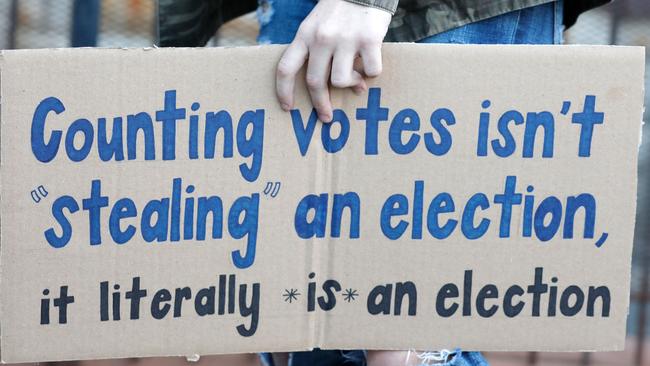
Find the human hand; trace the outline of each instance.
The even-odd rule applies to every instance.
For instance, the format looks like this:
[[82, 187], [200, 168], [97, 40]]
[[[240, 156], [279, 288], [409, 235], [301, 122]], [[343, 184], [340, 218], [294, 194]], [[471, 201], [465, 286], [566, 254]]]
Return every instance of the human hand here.
[[[276, 80], [276, 92], [282, 108], [287, 111], [293, 108], [295, 79], [302, 66], [307, 62], [306, 82], [312, 103], [321, 121], [330, 122], [333, 114], [329, 91], [329, 83], [336, 88], [352, 88], [357, 94], [367, 89], [364, 77], [376, 77], [382, 72], [381, 45], [391, 19], [391, 14], [383, 10], [356, 4], [341, 0], [320, 0], [301, 25], [294, 40], [285, 51], [277, 67]], [[359, 55], [362, 63], [355, 68], [355, 60]]]

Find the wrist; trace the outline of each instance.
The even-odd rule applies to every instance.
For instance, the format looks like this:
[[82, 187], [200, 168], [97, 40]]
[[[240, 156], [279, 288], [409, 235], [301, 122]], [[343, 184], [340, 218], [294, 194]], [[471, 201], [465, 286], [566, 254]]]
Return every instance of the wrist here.
[[396, 10], [399, 0], [345, 0], [345, 1], [356, 4], [379, 9], [389, 12], [393, 16]]

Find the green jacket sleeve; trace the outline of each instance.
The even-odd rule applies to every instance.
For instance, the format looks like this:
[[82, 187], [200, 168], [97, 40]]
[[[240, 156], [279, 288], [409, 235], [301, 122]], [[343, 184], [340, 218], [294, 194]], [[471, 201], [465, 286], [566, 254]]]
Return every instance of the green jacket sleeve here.
[[357, 4], [376, 8], [384, 10], [394, 14], [397, 8], [399, 0], [346, 0], [346, 1]]

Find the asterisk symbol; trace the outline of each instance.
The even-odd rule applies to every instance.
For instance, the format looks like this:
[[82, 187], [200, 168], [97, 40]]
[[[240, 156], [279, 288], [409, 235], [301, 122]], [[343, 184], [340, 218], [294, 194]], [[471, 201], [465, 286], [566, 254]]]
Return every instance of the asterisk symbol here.
[[357, 290], [351, 289], [353, 288], [349, 288], [345, 290], [343, 294], [344, 300], [348, 302], [349, 303], [352, 301], [354, 301], [358, 295]]
[[290, 289], [285, 289], [283, 295], [285, 303], [286, 302], [292, 303], [293, 301], [297, 300], [297, 298], [300, 294], [297, 289], [292, 288]]

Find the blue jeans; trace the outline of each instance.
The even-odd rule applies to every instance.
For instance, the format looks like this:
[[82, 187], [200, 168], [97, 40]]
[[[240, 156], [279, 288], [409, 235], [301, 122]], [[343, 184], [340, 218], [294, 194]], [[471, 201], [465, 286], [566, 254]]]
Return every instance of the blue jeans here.
[[[366, 366], [366, 352], [362, 350], [345, 351], [323, 350], [317, 349], [313, 351], [291, 353], [289, 360], [289, 366]], [[463, 352], [459, 350], [449, 351], [445, 350], [438, 353], [439, 355], [445, 353], [444, 356], [445, 361], [428, 361], [423, 357], [420, 358], [423, 366], [489, 366], [487, 360], [482, 356], [480, 352]], [[263, 365], [268, 366], [274, 366], [271, 354], [265, 353], [260, 355]], [[393, 365], [396, 366], [404, 366], [402, 365]]]
[[[423, 43], [499, 44], [560, 44], [562, 40], [562, 0], [552, 2], [512, 12], [446, 31], [417, 41]], [[260, 0], [257, 14], [260, 25], [258, 40], [259, 44], [287, 44], [292, 41], [302, 21], [316, 5], [317, 0]], [[343, 365], [360, 366], [365, 365], [365, 352], [360, 350], [356, 351], [328, 351], [317, 350], [310, 352], [297, 352], [291, 355], [289, 366], [334, 366]], [[481, 366], [489, 364], [479, 352], [464, 352], [458, 350], [451, 352], [447, 360], [436, 363], [437, 366]], [[269, 354], [262, 354], [262, 360], [269, 366], [273, 365]]]
[[[562, 0], [553, 2], [512, 12], [453, 29], [419, 40], [418, 43], [451, 43], [474, 44], [560, 44], [562, 40]], [[257, 14], [260, 25], [260, 30], [257, 41], [261, 44], [287, 44], [292, 41], [303, 19], [309, 14], [316, 4], [318, 0], [259, 0], [260, 4]]]

